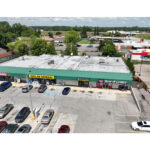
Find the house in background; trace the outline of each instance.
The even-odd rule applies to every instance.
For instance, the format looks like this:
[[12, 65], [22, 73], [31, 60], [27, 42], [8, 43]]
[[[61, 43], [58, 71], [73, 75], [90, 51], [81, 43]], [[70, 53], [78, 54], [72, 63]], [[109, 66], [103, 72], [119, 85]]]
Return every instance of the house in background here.
[[59, 35], [54, 35], [54, 42], [57, 43], [63, 43], [65, 38], [65, 34], [61, 34]]
[[17, 57], [11, 52], [7, 52], [7, 50], [2, 48], [0, 48], [0, 63], [14, 58]]
[[47, 43], [54, 42], [54, 39], [49, 37], [50, 36], [43, 36], [45, 37], [41, 37], [41, 39], [45, 40]]

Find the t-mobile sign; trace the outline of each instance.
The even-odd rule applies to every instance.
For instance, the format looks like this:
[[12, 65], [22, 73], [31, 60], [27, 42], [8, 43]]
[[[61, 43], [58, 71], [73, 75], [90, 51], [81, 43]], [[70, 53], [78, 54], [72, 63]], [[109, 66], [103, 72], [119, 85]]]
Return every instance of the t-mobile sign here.
[[0, 76], [8, 76], [8, 74], [4, 72], [0, 72]]

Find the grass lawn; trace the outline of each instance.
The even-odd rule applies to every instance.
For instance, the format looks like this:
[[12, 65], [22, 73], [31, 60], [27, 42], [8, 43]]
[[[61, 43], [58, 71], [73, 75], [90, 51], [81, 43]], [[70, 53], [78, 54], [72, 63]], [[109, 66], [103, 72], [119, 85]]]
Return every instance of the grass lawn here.
[[[150, 66], [150, 62], [142, 62], [142, 64], [149, 64]], [[133, 62], [133, 64], [141, 64], [141, 62]]]
[[79, 44], [92, 44], [87, 40], [82, 40], [77, 43]]
[[141, 34], [134, 36], [137, 38], [143, 38], [147, 40], [150, 40], [150, 34]]

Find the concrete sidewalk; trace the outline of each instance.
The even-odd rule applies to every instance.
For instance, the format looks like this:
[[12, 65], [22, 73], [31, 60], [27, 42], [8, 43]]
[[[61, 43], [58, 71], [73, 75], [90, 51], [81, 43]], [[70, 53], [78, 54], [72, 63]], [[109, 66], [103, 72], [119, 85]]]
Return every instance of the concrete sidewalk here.
[[[131, 94], [131, 91], [130, 90], [122, 91], [121, 91], [117, 89], [107, 89], [95, 88], [83, 87], [69, 86], [54, 85], [53, 87], [53, 85], [49, 85], [48, 88], [49, 89], [62, 89], [66, 87], [70, 87], [72, 91], [73, 90], [81, 91], [90, 92], [88, 91], [97, 92], [110, 93], [117, 94], [115, 93], [120, 94]], [[12, 85], [18, 87], [23, 87], [25, 85], [29, 85], [26, 83], [22, 83], [12, 82]], [[33, 85], [33, 87], [38, 87], [41, 85]], [[0, 81], [0, 84], [3, 82], [5, 81]]]

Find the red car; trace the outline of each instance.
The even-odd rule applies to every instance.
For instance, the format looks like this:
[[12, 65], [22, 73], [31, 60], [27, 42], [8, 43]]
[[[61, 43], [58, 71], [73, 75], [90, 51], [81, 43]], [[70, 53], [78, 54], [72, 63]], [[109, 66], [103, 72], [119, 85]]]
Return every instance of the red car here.
[[7, 123], [6, 121], [0, 121], [0, 134], [2, 132], [5, 127], [6, 127]]
[[63, 125], [59, 128], [58, 133], [69, 133], [70, 131], [70, 127], [67, 125]]

